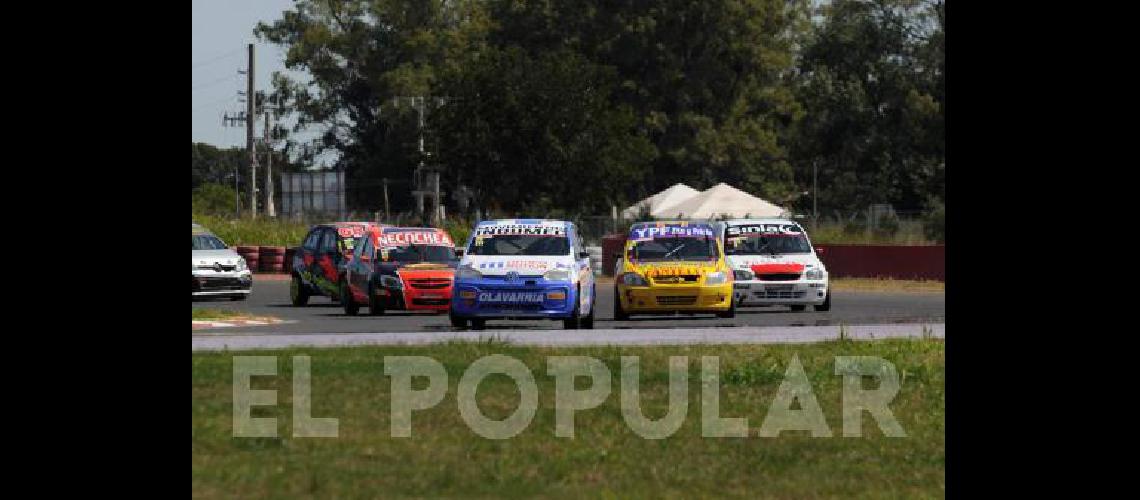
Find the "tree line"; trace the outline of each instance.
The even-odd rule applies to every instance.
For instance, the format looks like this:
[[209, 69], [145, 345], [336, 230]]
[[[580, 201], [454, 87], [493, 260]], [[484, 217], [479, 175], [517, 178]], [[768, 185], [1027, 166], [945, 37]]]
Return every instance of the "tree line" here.
[[[308, 75], [303, 82], [275, 74], [271, 93], [299, 130], [320, 130], [319, 139], [308, 143], [286, 142], [297, 164], [325, 151], [335, 151], [351, 187], [349, 205], [370, 210], [383, 207], [382, 178], [401, 188], [389, 192], [394, 207], [411, 208], [412, 175], [420, 163], [441, 169], [444, 191], [470, 193], [471, 207], [503, 212], [605, 214], [680, 181], [702, 189], [724, 181], [775, 202], [810, 210], [813, 173], [817, 173], [820, 211], [861, 209], [876, 203], [892, 203], [899, 211], [940, 207], [944, 196], [945, 110], [944, 7], [941, 1], [895, 0], [836, 0], [824, 3], [798, 0], [616, 0], [371, 0], [301, 1], [275, 19], [253, 29], [259, 38], [286, 48], [286, 67]], [[424, 156], [419, 153], [420, 115], [411, 96], [424, 96]]]

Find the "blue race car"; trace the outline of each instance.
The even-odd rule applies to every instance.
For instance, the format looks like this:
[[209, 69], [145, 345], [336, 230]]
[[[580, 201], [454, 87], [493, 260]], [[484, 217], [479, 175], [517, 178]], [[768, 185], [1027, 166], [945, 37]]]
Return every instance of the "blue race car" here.
[[565, 329], [592, 329], [594, 321], [595, 281], [583, 243], [573, 223], [565, 221], [533, 219], [510, 219], [478, 222], [464, 249], [456, 250], [462, 257], [456, 272], [450, 310], [451, 325], [465, 328], [469, 323], [474, 330], [484, 329], [487, 319], [549, 319], [562, 320]]

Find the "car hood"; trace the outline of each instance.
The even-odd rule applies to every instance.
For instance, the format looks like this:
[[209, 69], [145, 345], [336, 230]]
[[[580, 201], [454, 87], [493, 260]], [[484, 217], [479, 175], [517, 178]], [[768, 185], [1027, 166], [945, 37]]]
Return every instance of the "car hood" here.
[[647, 277], [666, 276], [695, 275], [703, 275], [716, 270], [718, 266], [718, 261], [665, 261], [661, 262], [631, 262], [634, 271]]
[[461, 266], [466, 265], [471, 267], [486, 276], [501, 276], [511, 272], [524, 276], [534, 276], [541, 275], [550, 270], [557, 269], [573, 269], [573, 259], [569, 256], [465, 256], [461, 262]]
[[224, 249], [222, 250], [192, 250], [192, 265], [212, 265], [216, 263], [220, 263], [224, 265], [235, 265], [239, 256], [233, 249]]

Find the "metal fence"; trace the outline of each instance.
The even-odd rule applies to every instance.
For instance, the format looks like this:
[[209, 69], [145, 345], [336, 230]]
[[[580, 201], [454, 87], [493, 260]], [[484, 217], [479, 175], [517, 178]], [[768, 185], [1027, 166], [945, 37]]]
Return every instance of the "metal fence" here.
[[346, 205], [344, 172], [326, 172], [312, 172], [282, 173], [280, 183], [280, 214], [286, 217], [295, 218], [309, 216], [343, 218], [347, 212]]

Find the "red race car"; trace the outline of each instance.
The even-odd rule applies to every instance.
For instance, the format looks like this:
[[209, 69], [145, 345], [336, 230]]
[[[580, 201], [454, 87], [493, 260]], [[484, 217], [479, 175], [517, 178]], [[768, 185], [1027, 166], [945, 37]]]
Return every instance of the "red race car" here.
[[383, 314], [386, 309], [411, 310], [429, 310], [441, 313], [449, 310], [454, 274], [458, 261], [451, 238], [442, 229], [410, 227], [378, 227], [370, 229], [355, 243], [353, 257], [346, 267], [346, 278], [343, 282], [344, 291], [339, 294], [346, 314], [355, 316], [361, 305], [367, 304], [371, 315]]

